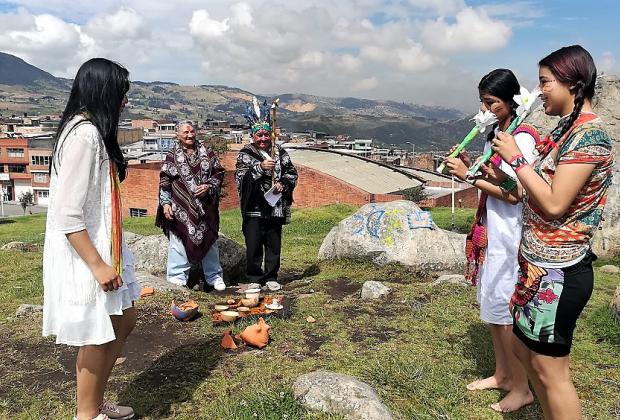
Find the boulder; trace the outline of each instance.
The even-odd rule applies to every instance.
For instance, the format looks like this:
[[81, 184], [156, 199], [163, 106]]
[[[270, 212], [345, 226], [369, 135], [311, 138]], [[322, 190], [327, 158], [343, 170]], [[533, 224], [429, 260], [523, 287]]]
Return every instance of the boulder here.
[[381, 297], [390, 293], [391, 289], [384, 285], [380, 282], [376, 281], [366, 281], [363, 285], [361, 292], [361, 299], [377, 299]]
[[456, 274], [449, 274], [440, 276], [432, 282], [432, 286], [437, 286], [441, 284], [447, 283], [452, 284], [457, 284], [465, 286], [471, 284], [466, 280], [464, 275]]
[[343, 220], [328, 233], [321, 246], [318, 255], [321, 260], [344, 258], [371, 261], [379, 266], [389, 263], [400, 263], [424, 271], [431, 272], [463, 270], [465, 261], [465, 235], [455, 233], [438, 228], [432, 221], [430, 213], [422, 210], [412, 201], [399, 200], [387, 203], [374, 203], [363, 206], [353, 215]]
[[298, 377], [293, 386], [294, 395], [303, 406], [308, 409], [343, 416], [348, 419], [355, 420], [389, 420], [393, 419], [391, 412], [381, 401], [373, 389], [368, 385], [351, 376], [328, 372], [317, 371]]
[[619, 274], [620, 272], [620, 267], [613, 265], [605, 265], [600, 268], [600, 272], [610, 274]]
[[[603, 221], [593, 240], [593, 250], [599, 256], [609, 257], [620, 254], [620, 168], [617, 163], [614, 168], [614, 180], [608, 191], [607, 203], [603, 215]], [[620, 77], [609, 75], [603, 75], [598, 78], [594, 103], [594, 110], [604, 122], [607, 130], [613, 141], [614, 150], [616, 163], [620, 162]], [[559, 118], [546, 116], [540, 106], [527, 121], [538, 129], [542, 136], [547, 135], [557, 124]]]
[[185, 294], [189, 294], [189, 289], [185, 287], [180, 286], [167, 281], [165, 277], [159, 277], [152, 274], [146, 271], [141, 270], [136, 272], [136, 278], [141, 287], [141, 288], [148, 287], [152, 287], [156, 293], [161, 291], [170, 292], [175, 292]]
[[20, 305], [16, 311], [15, 316], [19, 318], [28, 316], [31, 314], [35, 313], [39, 313], [43, 311], [43, 306], [41, 305], [24, 304]]
[[26, 243], [17, 241], [13, 241], [3, 245], [0, 249], [3, 250], [10, 250], [28, 252], [38, 251], [38, 246], [35, 244]]
[[[165, 274], [166, 270], [168, 249], [168, 240], [165, 235], [153, 235], [145, 236], [139, 235], [129, 232], [124, 232], [125, 240], [128, 246], [134, 254], [136, 271], [145, 271], [152, 274], [157, 275]], [[224, 273], [224, 279], [228, 284], [235, 283], [244, 277], [246, 261], [245, 247], [239, 244], [233, 240], [220, 233], [219, 237], [217, 241], [220, 255], [220, 260]]]
[[616, 290], [610, 306], [611, 311], [613, 317], [617, 323], [620, 323], [620, 285], [619, 285]]

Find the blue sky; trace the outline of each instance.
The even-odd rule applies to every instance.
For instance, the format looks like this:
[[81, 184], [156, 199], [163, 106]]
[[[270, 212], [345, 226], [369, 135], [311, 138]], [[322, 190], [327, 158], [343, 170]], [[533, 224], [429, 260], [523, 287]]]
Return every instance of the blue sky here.
[[536, 81], [538, 60], [561, 46], [579, 43], [591, 52], [600, 70], [619, 74], [618, 22], [620, 1], [458, 0], [186, 0], [173, 2], [160, 0], [103, 0], [84, 2], [72, 0], [0, 0], [0, 51], [8, 52], [58, 76], [72, 77], [81, 63], [92, 56], [105, 56], [125, 64], [135, 80], [165, 80], [188, 84], [223, 84], [261, 93], [305, 93], [330, 96], [352, 96], [448, 106], [468, 110], [476, 105], [476, 85], [481, 76], [494, 68], [512, 68], [525, 86], [530, 87]]

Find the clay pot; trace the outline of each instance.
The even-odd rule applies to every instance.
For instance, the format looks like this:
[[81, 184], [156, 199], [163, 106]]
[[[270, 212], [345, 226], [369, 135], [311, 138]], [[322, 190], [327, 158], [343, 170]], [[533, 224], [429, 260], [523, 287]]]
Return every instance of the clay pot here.
[[271, 327], [267, 324], [261, 316], [256, 324], [248, 326], [240, 335], [240, 338], [247, 344], [254, 347], [261, 349], [265, 347], [268, 343], [269, 339], [269, 331]]
[[173, 300], [171, 306], [171, 314], [178, 320], [183, 321], [187, 321], [193, 318], [198, 312], [199, 305], [195, 301], [191, 300], [179, 305], [177, 305]]
[[236, 343], [231, 335], [231, 331], [230, 329], [225, 331], [223, 337], [221, 341], [221, 347], [225, 348], [226, 349], [236, 349], [237, 347]]

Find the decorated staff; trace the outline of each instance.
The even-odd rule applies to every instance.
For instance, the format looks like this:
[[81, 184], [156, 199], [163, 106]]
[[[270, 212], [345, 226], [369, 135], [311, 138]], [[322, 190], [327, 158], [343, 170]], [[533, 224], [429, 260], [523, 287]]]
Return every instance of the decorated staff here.
[[[484, 134], [487, 128], [491, 126], [497, 122], [497, 117], [490, 111], [480, 111], [471, 119], [475, 121], [475, 125], [472, 129], [456, 148], [447, 158], [453, 158], [459, 155], [478, 134]], [[444, 173], [445, 169], [445, 163], [441, 163], [441, 165], [437, 168], [437, 172]]]
[[[278, 138], [277, 131], [277, 110], [278, 106], [279, 98], [275, 98], [272, 102], [271, 109], [272, 114], [271, 119], [271, 137], [272, 141], [271, 148], [271, 156], [272, 160], [275, 160], [276, 143]], [[276, 184], [275, 183], [275, 172], [272, 173], [272, 185]]]
[[[519, 106], [516, 111], [517, 117], [506, 130], [506, 134], [512, 134], [524, 121], [530, 114], [534, 104], [541, 93], [537, 87], [530, 92], [525, 88], [521, 87], [519, 95], [515, 95], [513, 99]], [[484, 164], [490, 159], [493, 154], [493, 150], [489, 148], [469, 169], [466, 176], [470, 179], [473, 178], [483, 164]]]

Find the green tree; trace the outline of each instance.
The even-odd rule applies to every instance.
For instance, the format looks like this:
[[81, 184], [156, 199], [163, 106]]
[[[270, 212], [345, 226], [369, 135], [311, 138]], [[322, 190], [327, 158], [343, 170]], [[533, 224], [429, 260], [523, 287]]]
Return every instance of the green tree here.
[[23, 210], [25, 216], [28, 207], [34, 205], [34, 199], [33, 195], [31, 191], [26, 191], [28, 192], [24, 192], [19, 195], [18, 200]]

